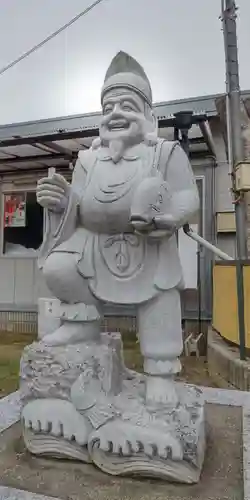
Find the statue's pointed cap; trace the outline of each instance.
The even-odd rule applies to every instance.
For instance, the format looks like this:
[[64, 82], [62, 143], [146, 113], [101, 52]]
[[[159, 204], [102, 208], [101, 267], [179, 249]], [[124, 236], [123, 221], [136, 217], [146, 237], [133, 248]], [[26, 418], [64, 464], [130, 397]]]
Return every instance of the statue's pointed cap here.
[[148, 81], [147, 77], [143, 68], [133, 57], [126, 53], [120, 50], [116, 55], [111, 62], [106, 74], [104, 82], [106, 82], [108, 78], [120, 73], [130, 73], [135, 74], [140, 76], [147, 81]]
[[146, 101], [152, 107], [152, 92], [151, 88], [150, 83], [144, 70], [140, 64], [132, 57], [128, 54], [122, 51], [120, 51], [113, 59], [106, 73], [104, 81], [104, 85], [102, 91], [102, 100], [105, 93], [109, 90], [116, 87], [122, 87], [129, 88], [140, 94]]

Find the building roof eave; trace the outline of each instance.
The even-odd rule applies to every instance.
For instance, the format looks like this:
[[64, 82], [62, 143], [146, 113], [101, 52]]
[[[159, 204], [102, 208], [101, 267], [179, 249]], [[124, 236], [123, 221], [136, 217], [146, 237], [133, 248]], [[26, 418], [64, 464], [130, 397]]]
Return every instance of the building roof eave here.
[[[91, 113], [66, 116], [10, 124], [0, 126], [0, 141], [12, 138], [45, 135], [52, 135], [61, 131], [72, 132], [98, 129], [101, 113]], [[215, 104], [215, 99], [222, 94], [208, 96], [191, 98], [178, 100], [155, 103], [154, 110], [156, 115], [159, 120], [164, 120], [171, 119], [174, 113], [188, 109], [195, 114], [205, 114], [209, 117], [217, 115]], [[246, 92], [250, 95], [250, 91]]]

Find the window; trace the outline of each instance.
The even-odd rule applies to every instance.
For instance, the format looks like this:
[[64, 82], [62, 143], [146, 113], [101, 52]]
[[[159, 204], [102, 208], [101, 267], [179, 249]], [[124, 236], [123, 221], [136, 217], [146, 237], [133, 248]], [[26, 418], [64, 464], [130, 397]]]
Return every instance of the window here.
[[7, 255], [20, 256], [34, 255], [41, 245], [43, 238], [43, 210], [36, 200], [36, 192], [14, 192], [12, 193], [4, 194], [4, 210], [3, 233], [3, 254]]

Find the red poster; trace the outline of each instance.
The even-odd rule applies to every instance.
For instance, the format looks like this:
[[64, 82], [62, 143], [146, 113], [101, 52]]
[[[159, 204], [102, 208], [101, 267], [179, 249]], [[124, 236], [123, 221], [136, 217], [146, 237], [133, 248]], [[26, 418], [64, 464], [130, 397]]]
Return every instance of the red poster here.
[[26, 193], [16, 193], [14, 194], [8, 194], [4, 196], [4, 227], [25, 227], [26, 223]]

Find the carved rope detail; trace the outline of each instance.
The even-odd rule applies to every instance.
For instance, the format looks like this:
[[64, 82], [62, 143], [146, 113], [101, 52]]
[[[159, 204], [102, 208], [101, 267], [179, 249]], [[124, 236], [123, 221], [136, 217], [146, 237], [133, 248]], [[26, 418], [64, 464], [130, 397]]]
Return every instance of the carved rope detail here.
[[117, 268], [120, 272], [124, 272], [128, 270], [130, 266], [131, 261], [130, 257], [129, 248], [128, 250], [129, 244], [133, 248], [138, 247], [140, 243], [138, 236], [130, 234], [117, 234], [119, 235], [114, 235], [108, 238], [104, 244], [104, 248], [108, 248], [112, 247], [116, 242], [118, 244], [118, 248], [115, 255], [116, 259], [116, 264]]

